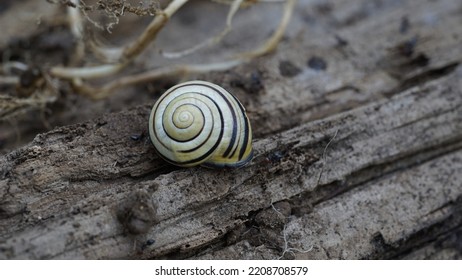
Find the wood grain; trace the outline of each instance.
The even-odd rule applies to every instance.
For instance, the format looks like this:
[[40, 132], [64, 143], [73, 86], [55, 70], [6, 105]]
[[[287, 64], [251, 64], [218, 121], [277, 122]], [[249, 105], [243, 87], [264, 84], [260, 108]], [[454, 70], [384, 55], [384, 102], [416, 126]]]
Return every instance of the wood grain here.
[[[0, 157], [0, 259], [116, 259], [137, 258], [268, 259], [289, 258], [312, 259], [411, 258], [462, 258], [460, 245], [462, 193], [462, 95], [461, 4], [457, 1], [404, 1], [398, 6], [395, 1], [382, 1], [376, 6], [357, 0], [349, 0], [321, 5], [301, 0], [286, 41], [280, 45], [278, 52], [226, 73], [204, 75], [234, 91], [247, 107], [257, 138], [254, 142], [255, 157], [251, 164], [238, 170], [181, 169], [164, 163], [156, 154], [147, 135], [147, 121], [152, 103], [71, 125], [61, 126], [35, 137], [32, 142]], [[322, 64], [314, 56], [328, 64], [324, 70], [314, 70]], [[411, 27], [403, 28], [403, 18], [408, 18]]]

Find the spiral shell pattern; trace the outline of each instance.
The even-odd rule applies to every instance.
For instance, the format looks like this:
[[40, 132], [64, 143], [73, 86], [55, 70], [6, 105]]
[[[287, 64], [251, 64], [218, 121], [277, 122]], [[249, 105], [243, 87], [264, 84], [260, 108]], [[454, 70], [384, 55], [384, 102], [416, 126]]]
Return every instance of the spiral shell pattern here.
[[236, 167], [243, 166], [251, 160], [253, 154], [252, 147], [252, 131], [245, 110], [239, 101], [234, 96], [218, 85], [203, 81], [191, 81], [174, 86], [161, 96], [152, 109], [149, 121], [149, 131], [151, 140], [160, 156], [172, 164], [187, 167], [201, 165], [209, 167]]

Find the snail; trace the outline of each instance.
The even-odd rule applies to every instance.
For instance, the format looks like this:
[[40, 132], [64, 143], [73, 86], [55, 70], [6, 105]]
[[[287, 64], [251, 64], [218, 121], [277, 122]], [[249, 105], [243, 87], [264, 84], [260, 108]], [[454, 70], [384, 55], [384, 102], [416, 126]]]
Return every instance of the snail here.
[[149, 130], [150, 138], [155, 147], [158, 154], [164, 159], [174, 165], [185, 167], [189, 167], [198, 165], [215, 168], [226, 167], [240, 167], [246, 164], [251, 160], [253, 155], [252, 144], [252, 130], [244, 108], [237, 98], [218, 85], [203, 81], [188, 81], [174, 86], [166, 91], [153, 106], [149, 120]]

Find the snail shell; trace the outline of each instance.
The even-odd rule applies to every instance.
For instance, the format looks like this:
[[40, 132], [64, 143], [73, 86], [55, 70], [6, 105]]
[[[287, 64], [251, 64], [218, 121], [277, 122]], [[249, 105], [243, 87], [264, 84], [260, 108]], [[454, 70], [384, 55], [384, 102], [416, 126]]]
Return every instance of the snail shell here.
[[241, 167], [250, 161], [253, 155], [252, 146], [252, 134], [250, 124], [243, 106], [234, 96], [218, 85], [203, 81], [192, 81], [180, 84], [169, 89], [161, 96], [152, 109], [149, 121], [149, 131], [151, 140], [160, 156], [172, 164], [185, 167], [200, 165], [208, 167]]

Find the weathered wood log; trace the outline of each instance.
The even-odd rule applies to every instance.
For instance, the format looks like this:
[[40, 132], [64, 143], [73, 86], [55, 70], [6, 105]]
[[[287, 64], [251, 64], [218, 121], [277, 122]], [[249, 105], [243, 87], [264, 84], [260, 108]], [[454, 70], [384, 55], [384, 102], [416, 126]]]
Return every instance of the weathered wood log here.
[[[258, 139], [254, 142], [256, 157], [249, 166], [236, 170], [182, 169], [170, 166], [158, 158], [147, 136], [147, 120], [151, 104], [74, 125], [60, 127], [36, 137], [31, 143], [0, 158], [0, 258], [60, 259], [65, 258], [314, 258], [461, 258], [460, 250], [462, 175], [462, 73], [461, 26], [458, 1], [408, 1], [398, 6], [387, 0], [377, 7], [363, 6], [352, 0], [320, 7], [308, 1], [300, 1], [291, 32], [276, 54], [259, 60], [223, 75], [210, 75], [215, 82], [221, 81], [245, 102]], [[293, 32], [313, 21], [312, 27]]]
[[109, 115], [95, 122], [58, 129], [37, 137], [32, 144], [2, 158], [1, 202], [2, 256], [9, 258], [147, 258], [197, 253], [206, 246], [219, 240], [231, 230], [252, 220], [252, 213], [270, 207], [274, 202], [298, 200], [297, 207], [314, 206], [313, 211], [294, 219], [283, 228], [290, 235], [298, 232], [298, 241], [314, 248], [308, 257], [343, 258], [369, 257], [380, 253], [371, 241], [376, 239], [390, 246], [409, 238], [411, 234], [437, 223], [455, 213], [460, 203], [462, 170], [460, 149], [462, 145], [462, 68], [457, 68], [452, 74], [399, 94], [392, 98], [320, 121], [299, 126], [291, 130], [255, 142], [256, 157], [250, 166], [237, 170], [178, 169], [166, 166], [158, 159], [145, 137], [140, 141], [131, 140], [130, 134], [143, 131], [149, 110], [145, 107], [119, 114]]

